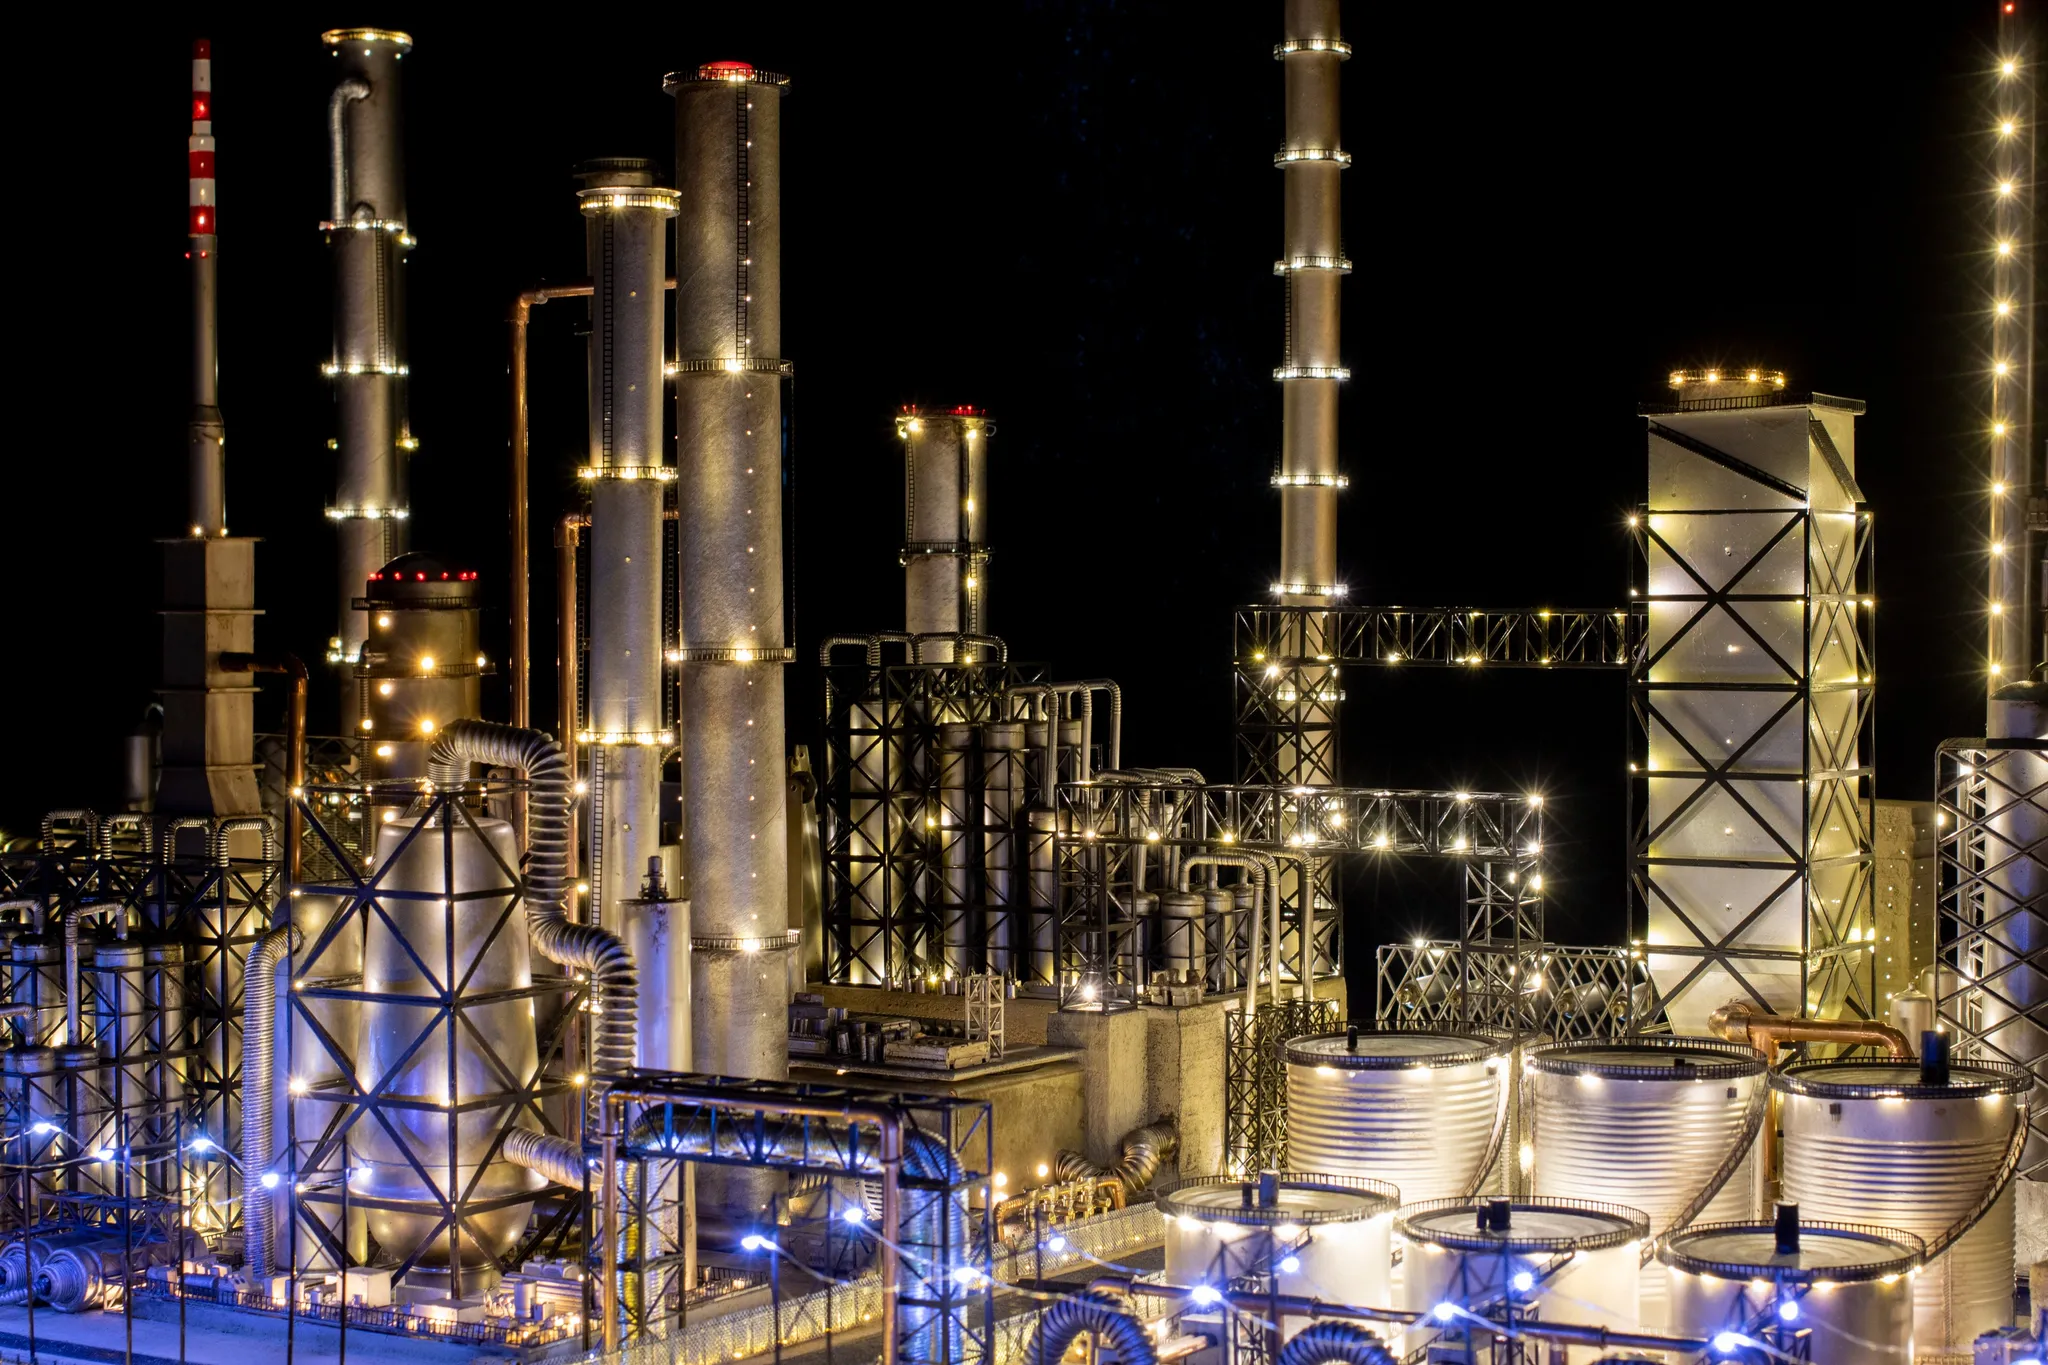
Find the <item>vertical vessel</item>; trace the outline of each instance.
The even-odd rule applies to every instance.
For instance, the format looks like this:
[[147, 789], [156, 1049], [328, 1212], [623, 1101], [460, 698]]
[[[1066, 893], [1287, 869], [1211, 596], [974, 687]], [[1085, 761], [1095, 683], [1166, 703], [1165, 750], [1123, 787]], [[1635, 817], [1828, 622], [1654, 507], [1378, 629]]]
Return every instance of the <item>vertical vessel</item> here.
[[[333, 255], [334, 346], [325, 372], [333, 388], [336, 415], [334, 496], [325, 512], [336, 532], [339, 603], [328, 655], [337, 664], [354, 664], [365, 641], [354, 604], [356, 591], [379, 567], [407, 550], [408, 456], [415, 446], [406, 417], [407, 364], [404, 345], [403, 256], [414, 243], [407, 226], [401, 138], [399, 64], [412, 48], [410, 35], [381, 29], [349, 28], [322, 34], [335, 76], [328, 99], [329, 205], [321, 226]], [[355, 725], [361, 713], [353, 701], [344, 704], [344, 724]]]

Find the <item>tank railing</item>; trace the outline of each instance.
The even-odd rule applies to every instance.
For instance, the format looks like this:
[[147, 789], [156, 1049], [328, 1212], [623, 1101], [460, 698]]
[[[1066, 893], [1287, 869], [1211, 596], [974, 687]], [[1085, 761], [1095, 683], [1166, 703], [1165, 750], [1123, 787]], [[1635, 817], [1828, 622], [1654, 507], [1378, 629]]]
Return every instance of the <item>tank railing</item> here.
[[[1307, 1296], [1279, 1294], [1221, 1286], [1181, 1286], [1162, 1281], [1106, 1276], [1092, 1280], [1088, 1288], [1117, 1295], [1222, 1303], [1233, 1310], [1264, 1315], [1271, 1313], [1320, 1321], [1380, 1322], [1408, 1325], [1430, 1318], [1430, 1313], [1333, 1302]], [[1481, 1318], [1471, 1324], [1475, 1330], [1548, 1343], [1698, 1354], [1712, 1344], [1704, 1339], [1661, 1334], [1618, 1332], [1597, 1326], [1528, 1319], [1505, 1323]]]
[[1932, 1262], [1965, 1235], [1990, 1212], [2016, 1177], [2029, 1137], [2029, 1103], [2023, 1098], [2015, 1104], [2012, 1131], [2001, 1164], [1977, 1204], [1960, 1219], [1927, 1243], [1926, 1261]]
[[1664, 1238], [1687, 1228], [1714, 1200], [1738, 1170], [1756, 1142], [1771, 1107], [1771, 1089], [1759, 1075], [1745, 1109], [1742, 1124], [1730, 1149], [1709, 1179], [1653, 1239], [1646, 1242], [1641, 1252], [1639, 1265], [1648, 1266], [1654, 1258], [1658, 1246]]

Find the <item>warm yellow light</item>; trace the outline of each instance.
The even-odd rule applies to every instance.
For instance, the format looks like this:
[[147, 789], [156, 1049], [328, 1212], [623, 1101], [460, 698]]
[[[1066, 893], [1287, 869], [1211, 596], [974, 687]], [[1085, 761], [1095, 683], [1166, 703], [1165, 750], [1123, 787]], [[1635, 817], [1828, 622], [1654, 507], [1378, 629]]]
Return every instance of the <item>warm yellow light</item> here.
[[2002, 122], [1999, 126], [1999, 132], [2005, 136], [2012, 136], [2016, 131], [2016, 124], [2010, 120]]
[[1008, 1177], [1005, 1172], [999, 1171], [992, 1176], [992, 1185], [997, 1189], [1002, 1189], [1007, 1187], [1008, 1181]]
[[2012, 60], [2007, 60], [2001, 63], [2001, 74], [2009, 77], [2015, 75], [2017, 70], [2017, 63]]
[[435, 666], [435, 659], [431, 656], [421, 656], [418, 662], [420, 671], [425, 672], [432, 672]]
[[1990, 673], [1995, 676], [2001, 674], [2002, 669], [2000, 664], [1995, 662], [1990, 664], [1989, 669]]
[[1997, 188], [1998, 192], [2001, 196], [2010, 196], [2014, 191], [2014, 185], [2011, 181], [2000, 182]]
[[2006, 491], [2006, 486], [2001, 482], [1995, 482], [1992, 486], [1992, 491], [1995, 496], [2003, 496]]
[[1994, 601], [1990, 605], [1990, 612], [1995, 616], [2002, 615], [2002, 603]]
[[1041, 1162], [1035, 1167], [1035, 1173], [1037, 1178], [1042, 1179], [1049, 1177], [1050, 1173], [1050, 1168], [1048, 1164]]
[[2003, 547], [2002, 542], [1993, 541], [1990, 546], [1990, 553], [1995, 556], [2003, 555]]
[[419, 722], [418, 728], [422, 734], [433, 734], [435, 727], [435, 722], [430, 718], [422, 718]]
[[1705, 377], [1706, 382], [1711, 383], [1718, 382], [1720, 377], [1717, 370], [1707, 370]]
[[394, 685], [390, 681], [386, 681], [379, 684], [379, 694], [385, 696], [391, 696], [394, 690]]
[[1759, 371], [1751, 370], [1747, 372], [1745, 377], [1747, 382], [1757, 382], [1760, 377]]
[[978, 587], [978, 579], [973, 576], [968, 576], [965, 580], [965, 586], [970, 590]]
[[392, 623], [392, 618], [387, 614], [381, 614], [376, 619], [376, 625], [382, 629], [387, 629], [391, 627]]
[[1996, 422], [1992, 428], [1994, 436], [2002, 436], [2006, 434], [2007, 428], [2003, 422]]
[[392, 756], [394, 752], [394, 746], [387, 744], [377, 746], [376, 753], [378, 757], [388, 758]]
[[292, 1095], [304, 1095], [308, 1089], [305, 1079], [294, 1077], [288, 1082], [288, 1089]]
[[1995, 306], [1995, 311], [1998, 316], [2009, 316], [2012, 311], [2012, 305], [2010, 301], [2001, 300]]
[[1996, 246], [1997, 254], [2002, 257], [2010, 257], [2013, 252], [2013, 244], [2009, 241], [2001, 241]]
[[363, 717], [359, 724], [361, 729], [366, 732], [373, 730], [374, 726], [374, 722], [371, 718]]
[[2002, 377], [2008, 375], [2010, 371], [2010, 365], [2006, 362], [2001, 361], [1994, 364], [1994, 370], [1995, 374]]

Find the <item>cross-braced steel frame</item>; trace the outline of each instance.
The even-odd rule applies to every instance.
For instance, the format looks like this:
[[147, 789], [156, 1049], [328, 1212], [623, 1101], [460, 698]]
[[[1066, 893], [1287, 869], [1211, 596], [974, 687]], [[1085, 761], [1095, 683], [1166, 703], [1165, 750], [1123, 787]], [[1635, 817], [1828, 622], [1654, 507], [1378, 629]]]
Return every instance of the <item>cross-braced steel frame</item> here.
[[[52, 935], [74, 914], [178, 946], [182, 963], [161, 965], [177, 974], [183, 1017], [162, 1058], [177, 1078], [175, 1111], [187, 1135], [199, 1135], [232, 1150], [241, 1135], [242, 975], [248, 952], [267, 926], [281, 892], [283, 866], [275, 822], [265, 815], [217, 819], [76, 811], [50, 816], [35, 850], [0, 855], [0, 899], [34, 903]], [[240, 1221], [240, 1175], [229, 1162], [205, 1163], [186, 1210], [190, 1227], [214, 1236]], [[103, 1002], [100, 973], [83, 973], [80, 1014], [89, 1031], [101, 1014], [119, 1009], [118, 990]], [[42, 1012], [42, 1042], [58, 1041], [64, 1011]], [[160, 1070], [123, 1068], [139, 1078], [166, 1075]], [[115, 1106], [139, 1118], [133, 1101]], [[61, 994], [61, 981], [51, 981], [48, 989]], [[161, 1109], [172, 1099], [166, 1083]]]
[[[586, 982], [535, 969], [526, 984], [476, 981], [527, 934], [524, 881], [479, 825], [477, 806], [507, 807], [519, 783], [398, 783], [330, 788], [308, 785], [296, 801], [308, 836], [342, 875], [293, 887], [291, 916], [300, 941], [284, 960], [291, 986], [276, 1066], [290, 1080], [285, 1115], [284, 1188], [291, 1190], [293, 1269], [336, 1269], [375, 1257], [400, 1277], [446, 1249], [450, 1296], [461, 1296], [461, 1265], [496, 1240], [478, 1221], [535, 1202], [536, 1188], [484, 1189], [507, 1169], [499, 1157], [506, 1137], [515, 1127], [582, 1137], [574, 1059], [587, 1054]], [[398, 885], [391, 873], [416, 844], [424, 844], [443, 874], [436, 886]], [[409, 1173], [411, 1188], [404, 1197], [374, 1193], [352, 1179], [374, 1152], [378, 1166]], [[364, 944], [380, 937], [402, 956], [402, 983], [368, 979]], [[370, 828], [388, 811], [407, 831], [379, 862], [368, 863], [351, 850], [376, 847]], [[507, 1007], [535, 1010], [534, 1049], [527, 1054], [519, 1029], [501, 1027]], [[462, 885], [457, 862], [496, 874], [487, 885]], [[383, 1227], [395, 1243], [368, 1248], [367, 1225]]]
[[1290, 1039], [1333, 1031], [1340, 1022], [1335, 1000], [1292, 999], [1264, 1003], [1250, 1015], [1240, 1010], [1225, 1014], [1225, 1170], [1241, 1179], [1269, 1169], [1285, 1169], [1287, 1118], [1284, 1048]]
[[[964, 806], [947, 793], [978, 791], [989, 755], [975, 750], [941, 750], [941, 734], [946, 726], [976, 726], [1014, 718], [1011, 690], [1044, 681], [1042, 667], [1007, 663], [884, 664], [865, 660], [822, 668], [825, 751], [820, 797], [822, 815], [824, 979], [830, 983], [904, 985], [945, 970], [950, 932], [961, 972], [988, 969], [991, 955], [1022, 983], [1051, 982], [1050, 953], [1035, 954], [1021, 948], [1044, 936], [1052, 912], [1023, 893], [992, 905], [987, 856], [992, 841], [1012, 840], [1019, 880], [1023, 879], [1022, 812], [997, 829], [978, 798]], [[1030, 768], [1043, 759], [1020, 754], [1003, 759]], [[1026, 772], [1026, 792], [1039, 791], [1043, 774]]]
[[1460, 1027], [1475, 1022], [1533, 1032], [1557, 1039], [1622, 1037], [1659, 1027], [1659, 1008], [1641, 949], [1534, 944], [1519, 951], [1505, 945], [1451, 940], [1381, 945], [1376, 962], [1377, 1019], [1384, 1028]]
[[[994, 1355], [993, 1264], [995, 1219], [985, 1216], [993, 1168], [993, 1109], [988, 1101], [946, 1096], [845, 1090], [840, 1087], [634, 1070], [592, 1078], [611, 1093], [603, 1125], [604, 1148], [625, 1158], [685, 1156], [690, 1162], [874, 1179], [891, 1167], [899, 1207], [884, 1214], [877, 1237], [888, 1237], [892, 1212], [899, 1268], [893, 1310], [898, 1335], [883, 1357], [907, 1365], [993, 1365]], [[769, 1227], [760, 1253], [779, 1256], [778, 1229]], [[643, 1116], [624, 1131], [615, 1116], [629, 1104]], [[983, 1216], [968, 1216], [977, 1203]]]
[[[1162, 781], [1106, 781], [1061, 785], [1059, 851], [1061, 921], [1060, 964], [1063, 1001], [1115, 1009], [1133, 1004], [1144, 987], [1153, 954], [1138, 902], [1153, 867], [1169, 874], [1183, 855], [1195, 852], [1252, 852], [1274, 858], [1285, 875], [1352, 856], [1449, 858], [1462, 863], [1465, 875], [1464, 938], [1515, 946], [1542, 943], [1542, 811], [1540, 799], [1489, 793], [1356, 789], [1323, 785], [1286, 788]], [[1298, 981], [1301, 975], [1299, 906], [1282, 903], [1281, 979]], [[1239, 932], [1230, 946], [1248, 951], [1248, 934]]]
[[1874, 587], [1870, 511], [1821, 421], [1809, 416], [1807, 437], [1830, 486], [1813, 493], [1654, 420], [1650, 434], [1754, 493], [1743, 505], [1642, 508], [1635, 517], [1634, 595], [1652, 608], [1655, 627], [1630, 672], [1631, 923], [1656, 959], [1674, 960], [1662, 1006], [1699, 1015], [1722, 1001], [1688, 1000], [1694, 992], [1737, 993], [1766, 1011], [1825, 1017], [1876, 1015], [1874, 945], [1870, 940], [1874, 827]]
[[2029, 1137], [2018, 1173], [2026, 1178], [2048, 1178], [2048, 740], [1953, 739], [1940, 746], [1938, 764], [1940, 899], [1936, 1009], [1956, 1038], [1956, 1056], [2025, 1067], [2034, 1078]]

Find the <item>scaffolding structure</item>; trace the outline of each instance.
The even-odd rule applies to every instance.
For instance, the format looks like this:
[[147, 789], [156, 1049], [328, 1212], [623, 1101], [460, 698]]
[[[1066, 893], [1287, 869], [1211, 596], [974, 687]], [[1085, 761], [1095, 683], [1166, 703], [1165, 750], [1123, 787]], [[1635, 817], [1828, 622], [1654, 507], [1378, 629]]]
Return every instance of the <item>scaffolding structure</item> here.
[[2028, 1121], [2031, 1129], [2018, 1172], [2022, 1178], [2048, 1179], [2048, 1023], [2038, 1009], [2048, 961], [2041, 934], [2043, 907], [2014, 889], [2048, 884], [2048, 740], [1952, 739], [1940, 746], [1938, 780], [1940, 886], [1935, 1001], [1938, 1016], [1955, 1036], [1954, 1053], [1959, 1059], [2017, 1065], [2032, 1074], [2034, 1085]]

